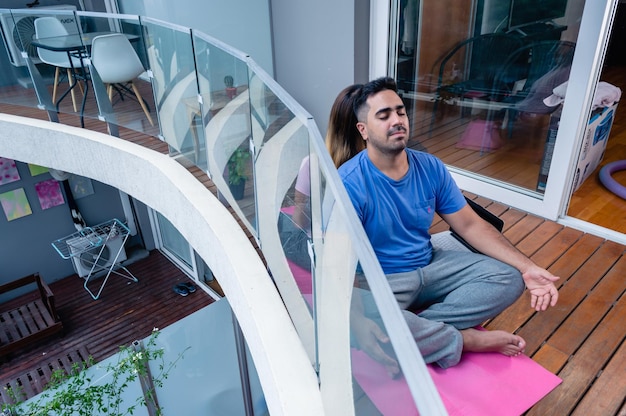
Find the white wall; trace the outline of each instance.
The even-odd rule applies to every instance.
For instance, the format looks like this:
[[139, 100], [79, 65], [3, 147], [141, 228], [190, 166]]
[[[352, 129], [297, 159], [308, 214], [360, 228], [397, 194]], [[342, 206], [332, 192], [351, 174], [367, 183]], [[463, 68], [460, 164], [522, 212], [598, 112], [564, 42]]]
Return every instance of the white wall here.
[[274, 73], [272, 54], [270, 15], [268, 0], [230, 0], [226, 1], [214, 0], [117, 0], [120, 13], [145, 16], [192, 28], [214, 37], [248, 54], [266, 71], [271, 75]]

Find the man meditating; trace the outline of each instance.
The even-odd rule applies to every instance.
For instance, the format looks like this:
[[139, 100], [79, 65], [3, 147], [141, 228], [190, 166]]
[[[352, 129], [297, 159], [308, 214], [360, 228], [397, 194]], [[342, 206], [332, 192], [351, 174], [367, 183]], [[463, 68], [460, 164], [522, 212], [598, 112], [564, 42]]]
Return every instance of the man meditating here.
[[[509, 356], [516, 356], [524, 351], [525, 341], [519, 336], [503, 331], [482, 331], [474, 328], [511, 305], [527, 287], [531, 296], [531, 306], [540, 312], [556, 304], [559, 295], [553, 283], [559, 278], [534, 263], [519, 251], [499, 232], [475, 213], [466, 200], [441, 161], [432, 155], [406, 148], [409, 138], [409, 123], [404, 104], [396, 91], [395, 80], [388, 78], [380, 78], [363, 85], [355, 99], [353, 107], [359, 131], [367, 147], [339, 168], [340, 175], [396, 298], [404, 313], [409, 327], [426, 362], [435, 363], [444, 368], [458, 364], [463, 351], [484, 352], [496, 351]], [[400, 371], [397, 362], [385, 354], [380, 344], [388, 341], [375, 323], [361, 316], [359, 324], [353, 326], [359, 347], [384, 364], [392, 375]], [[483, 255], [467, 251], [447, 251], [434, 249], [430, 241], [429, 228], [436, 212], [460, 235]]]

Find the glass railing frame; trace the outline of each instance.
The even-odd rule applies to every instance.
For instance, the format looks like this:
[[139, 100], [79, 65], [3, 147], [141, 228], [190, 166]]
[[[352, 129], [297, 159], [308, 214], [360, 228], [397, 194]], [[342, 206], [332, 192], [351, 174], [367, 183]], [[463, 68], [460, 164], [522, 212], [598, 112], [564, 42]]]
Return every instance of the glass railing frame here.
[[[240, 59], [248, 65], [249, 75], [256, 74], [261, 80], [307, 129], [309, 138], [309, 154], [315, 154], [322, 174], [330, 180], [326, 183], [334, 197], [336, 206], [345, 219], [361, 266], [366, 276], [376, 303], [380, 309], [381, 315], [387, 329], [397, 356], [416, 404], [423, 414], [446, 414], [443, 405], [422, 358], [403, 318], [380, 265], [353, 208], [347, 193], [324, 145], [324, 141], [311, 115], [299, 104], [249, 56], [205, 34], [177, 25], [150, 18], [137, 16], [74, 11], [77, 20], [82, 16], [137, 20], [143, 34], [142, 22], [145, 21], [189, 33], [192, 50], [194, 35]], [[39, 97], [41, 107], [48, 109], [51, 102], [50, 95]], [[33, 80], [37, 83], [38, 72], [31, 60], [29, 66]], [[257, 229], [250, 229], [263, 251], [263, 244], [260, 240]], [[103, 105], [104, 111], [100, 110], [102, 118], [106, 120], [111, 109]], [[48, 110], [51, 121], [56, 121], [53, 114]], [[250, 100], [250, 89], [245, 92]], [[98, 95], [102, 96], [102, 89], [98, 89]], [[195, 54], [193, 65], [196, 72]], [[94, 76], [99, 76], [94, 69]], [[265, 249], [276, 249], [274, 246]]]

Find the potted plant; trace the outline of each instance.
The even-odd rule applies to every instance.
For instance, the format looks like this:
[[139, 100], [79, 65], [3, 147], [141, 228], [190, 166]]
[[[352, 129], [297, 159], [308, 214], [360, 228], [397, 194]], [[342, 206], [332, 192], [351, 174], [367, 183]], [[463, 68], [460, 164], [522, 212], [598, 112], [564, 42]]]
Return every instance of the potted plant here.
[[245, 183], [248, 178], [247, 171], [247, 161], [250, 156], [249, 152], [244, 147], [238, 147], [230, 157], [227, 163], [228, 185], [235, 200], [239, 200], [243, 198], [244, 193]]
[[232, 76], [228, 75], [224, 77], [224, 81], [226, 94], [227, 95], [229, 99], [233, 99], [236, 95], [237, 93], [237, 89], [234, 85], [234, 80]]

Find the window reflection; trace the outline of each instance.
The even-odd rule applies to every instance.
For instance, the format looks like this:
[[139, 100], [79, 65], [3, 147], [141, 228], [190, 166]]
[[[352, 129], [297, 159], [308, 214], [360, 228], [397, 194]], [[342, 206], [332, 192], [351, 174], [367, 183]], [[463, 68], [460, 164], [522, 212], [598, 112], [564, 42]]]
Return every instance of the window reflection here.
[[562, 105], [547, 105], [542, 101], [552, 94], [554, 89], [568, 81], [584, 0], [550, 0], [543, 2], [524, 0], [468, 1], [401, 0], [399, 9], [396, 44], [397, 55], [394, 61], [397, 81], [411, 117], [413, 135], [410, 146], [436, 155], [449, 165], [542, 194], [545, 188], [545, 173], [550, 161]]

